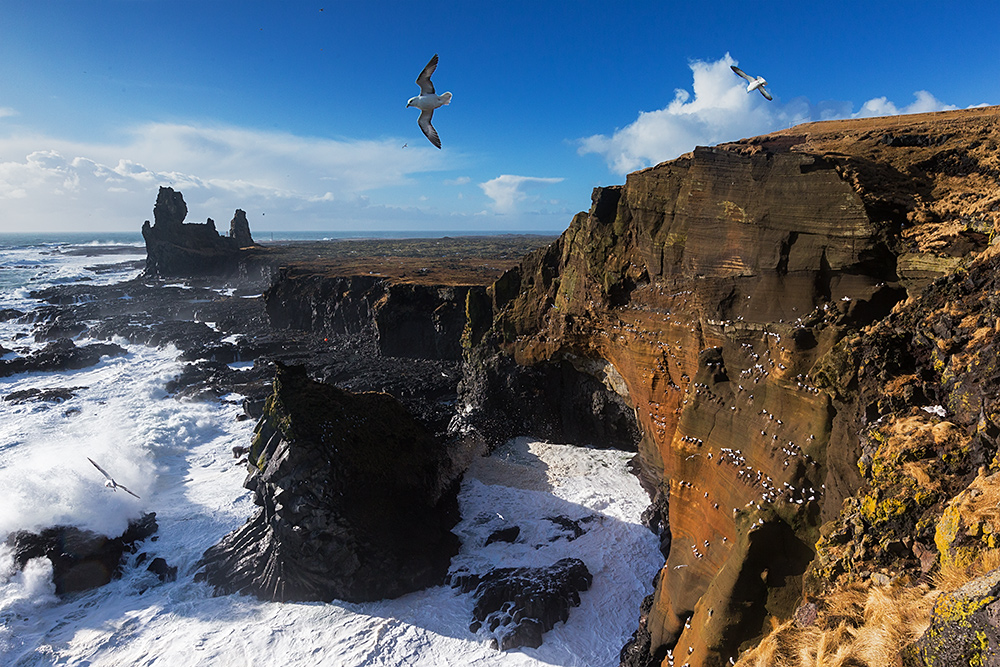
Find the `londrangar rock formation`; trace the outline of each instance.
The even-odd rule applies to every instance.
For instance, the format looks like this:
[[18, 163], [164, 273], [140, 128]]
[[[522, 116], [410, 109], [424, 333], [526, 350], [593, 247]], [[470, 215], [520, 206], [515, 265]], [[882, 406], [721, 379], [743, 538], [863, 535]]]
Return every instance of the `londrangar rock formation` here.
[[231, 275], [238, 272], [241, 258], [241, 249], [254, 246], [245, 212], [237, 209], [230, 225], [229, 236], [220, 236], [211, 218], [204, 224], [184, 223], [188, 210], [181, 193], [161, 185], [154, 208], [154, 222], [151, 226], [148, 220], [143, 224], [142, 231], [147, 251], [146, 274], [158, 276], [186, 276]]
[[[635, 644], [622, 654], [633, 664], [658, 664], [671, 651], [689, 665], [723, 665], [764, 634], [767, 618], [790, 619], [802, 600], [804, 582], [814, 591], [825, 574], [811, 570], [822, 523], [834, 531], [845, 503], [870, 484], [858, 429], [886, 412], [874, 396], [861, 403], [844, 358], [847, 341], [888, 316], [896, 305], [967, 262], [988, 245], [1000, 212], [997, 109], [813, 124], [750, 140], [708, 148], [628, 176], [625, 186], [595, 189], [591, 211], [579, 214], [556, 244], [536, 252], [494, 284], [470, 313], [464, 389], [466, 422], [489, 430], [505, 425], [516, 431], [536, 418], [526, 418], [523, 397], [509, 400], [512, 377], [542, 376], [561, 366], [614, 395], [621, 423], [631, 414], [640, 434], [636, 470], [655, 503], [645, 518], [659, 531], [667, 560]], [[539, 391], [535, 408], [558, 412], [565, 403]], [[917, 387], [909, 393], [911, 405], [932, 407], [933, 395]], [[914, 563], [913, 541], [898, 542]], [[895, 373], [899, 391], [907, 384], [905, 373]], [[555, 432], [568, 421], [549, 416]]]

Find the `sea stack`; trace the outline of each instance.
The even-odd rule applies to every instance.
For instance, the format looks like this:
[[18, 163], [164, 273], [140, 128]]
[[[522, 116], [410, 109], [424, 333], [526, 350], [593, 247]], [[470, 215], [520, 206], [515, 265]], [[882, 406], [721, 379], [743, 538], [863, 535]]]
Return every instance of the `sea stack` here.
[[391, 598], [444, 582], [451, 558], [458, 550], [458, 538], [449, 531], [458, 519], [458, 480], [443, 442], [430, 434], [391, 395], [373, 392], [355, 394], [308, 378], [304, 367], [286, 367], [277, 363], [273, 394], [268, 398], [249, 452], [247, 487], [253, 491], [257, 510], [247, 523], [204, 553], [200, 576], [222, 593], [242, 592], [277, 601], [333, 600], [364, 601]]
[[147, 221], [141, 226], [147, 252], [146, 274], [150, 276], [166, 277], [181, 276], [228, 276], [237, 274], [245, 257], [241, 249], [254, 246], [245, 213], [238, 209], [231, 224], [230, 235], [226, 237], [219, 234], [211, 218], [204, 224], [184, 223], [188, 210], [181, 193], [170, 188], [161, 186], [154, 207], [154, 225]]

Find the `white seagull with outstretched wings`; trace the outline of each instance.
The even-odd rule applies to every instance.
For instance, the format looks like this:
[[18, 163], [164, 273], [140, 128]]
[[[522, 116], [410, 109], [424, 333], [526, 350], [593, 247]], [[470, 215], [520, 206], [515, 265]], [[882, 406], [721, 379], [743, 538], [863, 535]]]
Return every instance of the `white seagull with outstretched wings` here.
[[86, 458], [103, 474], [106, 479], [104, 486], [115, 490], [120, 489], [139, 499], [140, 497], [123, 485], [118, 483], [99, 465], [94, 461], [88, 457]]
[[434, 72], [438, 63], [438, 55], [435, 54], [415, 81], [420, 88], [420, 95], [412, 98], [407, 102], [407, 107], [413, 106], [421, 110], [418, 120], [418, 124], [431, 143], [440, 149], [441, 142], [437, 132], [431, 123], [434, 110], [451, 102], [452, 92], [446, 92], [440, 95], [435, 94], [435, 89], [430, 77]]
[[735, 65], [731, 65], [731, 69], [738, 75], [748, 81], [747, 91], [749, 93], [757, 89], [768, 101], [773, 99], [769, 92], [765, 88], [767, 81], [762, 77], [752, 77], [748, 75]]

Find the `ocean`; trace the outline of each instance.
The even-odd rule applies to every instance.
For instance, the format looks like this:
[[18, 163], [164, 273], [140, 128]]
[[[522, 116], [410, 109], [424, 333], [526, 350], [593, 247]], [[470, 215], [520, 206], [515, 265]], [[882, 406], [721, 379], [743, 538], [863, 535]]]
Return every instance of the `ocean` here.
[[[233, 460], [232, 447], [249, 444], [254, 421], [240, 420], [242, 396], [231, 394], [212, 401], [178, 400], [163, 387], [182, 370], [176, 349], [137, 346], [121, 339], [127, 353], [82, 370], [53, 373], [33, 372], [0, 379], [0, 398], [22, 389], [75, 388], [75, 395], [61, 403], [0, 401], [0, 540], [13, 532], [68, 524], [115, 536], [143, 512], [155, 512], [160, 530], [131, 556], [121, 578], [97, 590], [56, 597], [47, 559], [31, 560], [23, 571], [15, 570], [9, 549], [0, 545], [0, 665], [328, 665], [341, 666], [550, 665], [617, 666], [619, 650], [636, 627], [640, 604], [661, 564], [657, 540], [638, 520], [649, 500], [625, 467], [632, 454], [517, 438], [472, 466], [460, 492], [461, 520], [454, 530], [463, 543], [452, 569], [548, 565], [566, 556], [583, 559], [593, 576], [593, 584], [567, 619], [545, 635], [542, 647], [497, 652], [486, 637], [469, 632], [473, 597], [443, 585], [395, 599], [369, 603], [272, 603], [241, 595], [215, 596], [207, 585], [193, 580], [201, 553], [251, 516], [251, 499], [241, 485], [247, 472]], [[0, 307], [29, 311], [39, 306], [30, 290], [84, 280], [109, 285], [137, 276], [146, 253], [138, 234], [36, 236], [0, 235]], [[0, 345], [9, 356], [42, 346], [31, 337], [31, 324], [0, 321]], [[591, 517], [586, 534], [573, 541], [562, 539], [548, 516]], [[141, 552], [179, 567], [176, 581], [164, 583], [135, 563]], [[513, 522], [522, 528], [519, 542], [484, 544], [490, 533]], [[108, 489], [87, 457], [99, 463], [141, 499]]]

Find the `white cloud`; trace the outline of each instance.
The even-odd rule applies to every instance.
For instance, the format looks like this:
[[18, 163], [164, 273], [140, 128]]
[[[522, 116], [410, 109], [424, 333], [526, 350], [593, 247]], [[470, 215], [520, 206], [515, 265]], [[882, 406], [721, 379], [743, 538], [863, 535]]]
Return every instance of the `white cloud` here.
[[0, 118], [8, 117], [18, 115], [18, 112], [12, 108], [8, 107], [0, 107]]
[[[828, 101], [813, 104], [804, 98], [794, 98], [787, 102], [769, 102], [757, 93], [747, 94], [745, 83], [733, 73], [730, 66], [738, 63], [728, 54], [714, 62], [695, 61], [689, 64], [693, 74], [693, 95], [685, 89], [676, 89], [673, 100], [663, 109], [640, 113], [636, 120], [610, 135], [598, 134], [579, 140], [578, 153], [582, 155], [593, 153], [603, 156], [612, 171], [621, 174], [677, 157], [699, 145], [709, 145], [762, 134], [803, 122], [851, 117], [851, 103]], [[868, 100], [854, 117], [935, 111], [956, 108], [944, 104], [926, 91], [918, 91], [912, 104], [899, 109], [884, 97]], [[770, 88], [776, 96], [781, 91]]]
[[853, 117], [866, 117], [922, 113], [957, 109], [958, 107], [951, 105], [946, 105], [927, 91], [923, 90], [914, 93], [915, 101], [909, 105], [899, 108], [884, 96], [867, 100]]
[[471, 178], [467, 176], [462, 176], [456, 178], [443, 181], [443, 185], [454, 186], [458, 186], [465, 185], [471, 182]]
[[221, 217], [238, 207], [248, 210], [307, 213], [291, 222], [298, 230], [325, 221], [328, 226], [351, 222], [364, 210], [366, 219], [387, 208], [371, 205], [364, 194], [377, 190], [411, 184], [419, 174], [443, 169], [445, 160], [432, 148], [401, 151], [397, 140], [367, 141], [334, 140], [238, 128], [156, 123], [133, 128], [119, 143], [83, 143], [30, 135], [0, 136], [0, 222], [6, 230], [87, 228], [135, 230], [149, 214], [159, 185], [169, 185], [183, 192], [194, 222], [211, 215]]
[[528, 192], [539, 190], [549, 185], [561, 182], [564, 178], [547, 178], [511, 175], [505, 174], [486, 182], [479, 184], [486, 196], [493, 200], [493, 209], [496, 214], [510, 214], [518, 212], [519, 204], [526, 201], [538, 201], [538, 195]]

